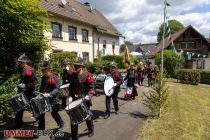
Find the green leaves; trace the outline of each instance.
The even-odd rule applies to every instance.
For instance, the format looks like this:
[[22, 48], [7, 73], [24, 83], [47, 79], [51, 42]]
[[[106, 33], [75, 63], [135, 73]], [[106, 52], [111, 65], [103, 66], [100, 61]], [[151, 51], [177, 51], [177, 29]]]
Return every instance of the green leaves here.
[[[172, 34], [179, 30], [184, 28], [184, 25], [180, 22], [176, 20], [169, 20], [168, 23], [169, 21], [169, 26], [171, 30], [171, 32]], [[163, 36], [163, 32], [164, 24], [161, 24], [160, 28], [159, 26], [159, 31], [157, 37], [157, 41], [160, 42], [161, 42]], [[166, 31], [165, 37], [167, 37], [169, 34], [168, 35]]]
[[14, 75], [10, 77], [7, 81], [2, 84], [1, 83], [0, 90], [0, 119], [4, 118], [2, 117], [9, 115], [7, 114], [11, 114], [12, 109], [11, 109], [8, 101], [11, 97], [12, 96], [16, 94], [15, 90], [14, 89], [18, 83], [19, 82], [18, 77], [17, 75]]
[[156, 78], [151, 82], [153, 82], [153, 86], [151, 90], [149, 92], [145, 93], [143, 93], [144, 95], [144, 104], [150, 111], [150, 115], [153, 117], [161, 117], [161, 112], [162, 108], [166, 105], [166, 103], [168, 96], [168, 87], [166, 87], [166, 79], [163, 77], [161, 77], [160, 73], [159, 73]]
[[39, 0], [2, 0], [0, 4], [0, 56], [3, 56], [0, 65], [0, 74], [5, 73], [5, 67], [7, 67], [8, 76], [9, 75], [14, 72], [14, 68], [15, 62], [19, 55], [23, 53], [26, 53], [32, 61], [37, 60], [35, 61], [39, 61], [42, 59], [44, 51], [49, 48], [43, 35], [44, 31], [46, 30], [46, 26], [44, 20], [48, 15], [46, 11], [40, 5]]
[[[163, 61], [164, 67], [164, 69], [167, 74], [171, 77], [175, 77], [177, 73], [177, 72], [179, 69], [184, 64], [184, 60], [185, 61], [183, 56], [181, 55], [179, 58], [176, 54], [176, 53], [171, 50], [164, 50], [164, 55], [163, 53], [164, 59], [164, 63]], [[162, 54], [158, 53], [155, 58], [155, 63], [158, 65], [162, 64], [161, 63], [161, 55]]]
[[179, 71], [178, 75], [178, 79], [179, 79], [181, 83], [194, 85], [198, 85], [200, 81], [201, 77], [200, 73], [198, 72], [200, 71], [189, 69], [183, 69]]

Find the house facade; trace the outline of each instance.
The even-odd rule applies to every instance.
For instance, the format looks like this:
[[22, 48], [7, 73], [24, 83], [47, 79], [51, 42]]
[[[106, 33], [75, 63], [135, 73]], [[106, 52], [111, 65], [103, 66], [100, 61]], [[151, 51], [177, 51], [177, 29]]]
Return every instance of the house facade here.
[[119, 55], [119, 40], [120, 34], [114, 26], [97, 10], [92, 8], [90, 4], [88, 3], [83, 4], [75, 0], [41, 0], [43, 7], [50, 13], [47, 24], [49, 29], [45, 32], [45, 36], [50, 40], [50, 44], [53, 46], [51, 50], [46, 53], [46, 58], [52, 53], [67, 51], [68, 52], [73, 52], [77, 54], [77, 56], [81, 57], [87, 62], [93, 62], [93, 60], [98, 58], [98, 52], [104, 52], [103, 55], [110, 54], [114, 54], [113, 51], [114, 49], [116, 55]]
[[[171, 36], [173, 40], [177, 52], [183, 52], [186, 61], [185, 62], [184, 68], [189, 69], [203, 69], [210, 70], [210, 44], [208, 40], [194, 28], [191, 26], [189, 26], [176, 32]], [[163, 41], [161, 41], [155, 48], [151, 50], [151, 53], [146, 57], [152, 62], [154, 62], [154, 59], [155, 55], [161, 51], [163, 43]], [[164, 40], [164, 49], [172, 49], [171, 46], [172, 43], [168, 37], [167, 36]]]
[[[119, 43], [119, 38], [115, 36], [111, 36], [103, 33], [104, 32], [100, 32], [94, 31], [94, 45], [93, 43], [94, 47], [94, 59], [97, 59], [98, 57], [98, 53], [100, 53], [101, 56], [110, 55], [119, 55], [120, 46]], [[99, 49], [99, 52], [98, 51]]]

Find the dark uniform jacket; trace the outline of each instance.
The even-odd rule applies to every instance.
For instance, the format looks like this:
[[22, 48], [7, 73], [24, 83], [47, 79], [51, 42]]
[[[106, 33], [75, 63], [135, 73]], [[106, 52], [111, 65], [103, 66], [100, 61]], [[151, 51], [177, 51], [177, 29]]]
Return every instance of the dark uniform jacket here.
[[79, 76], [77, 72], [75, 72], [71, 75], [69, 80], [70, 84], [69, 89], [70, 95], [73, 99], [74, 100], [78, 99], [79, 98], [86, 97], [84, 96], [89, 94], [92, 95], [95, 93], [95, 87], [94, 80], [91, 73], [85, 70], [84, 70], [82, 74], [80, 75]]
[[[27, 65], [22, 69], [21, 70], [21, 74], [20, 72], [21, 77], [20, 82], [21, 83], [25, 84], [25, 88], [24, 92], [27, 98], [30, 99], [36, 95], [34, 95], [35, 85], [37, 82], [36, 72], [33, 69], [33, 68]], [[21, 92], [21, 89], [19, 89], [19, 92]]]
[[41, 93], [49, 93], [51, 98], [50, 97], [50, 102], [54, 100], [58, 101], [58, 96], [59, 82], [56, 76], [57, 75], [51, 74], [48, 76], [43, 76], [42, 78], [40, 90]]
[[126, 81], [127, 79], [127, 87], [134, 87], [134, 84], [138, 83], [137, 82], [137, 75], [136, 74], [132, 74], [128, 73], [125, 78]]
[[62, 82], [63, 85], [68, 83], [70, 81], [68, 81], [71, 75], [74, 71], [74, 68], [72, 67], [70, 67], [69, 70], [65, 69], [63, 69], [62, 79], [63, 83]]

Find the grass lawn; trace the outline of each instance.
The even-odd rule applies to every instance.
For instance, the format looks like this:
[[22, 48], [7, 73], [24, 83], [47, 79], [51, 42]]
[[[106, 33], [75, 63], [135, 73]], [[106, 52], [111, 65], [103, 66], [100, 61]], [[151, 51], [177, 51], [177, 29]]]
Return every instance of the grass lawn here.
[[144, 127], [138, 140], [210, 140], [210, 88], [197, 86], [186, 85], [175, 83], [168, 83], [167, 85], [169, 88], [169, 97], [167, 106], [164, 110], [161, 119], [150, 119], [146, 122]]

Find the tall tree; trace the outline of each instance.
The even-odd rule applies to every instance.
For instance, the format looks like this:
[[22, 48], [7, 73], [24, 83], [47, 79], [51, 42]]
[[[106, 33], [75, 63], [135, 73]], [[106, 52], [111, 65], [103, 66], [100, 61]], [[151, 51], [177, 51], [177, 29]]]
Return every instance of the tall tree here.
[[125, 44], [128, 46], [130, 46], [134, 44], [130, 41], [125, 41]]
[[47, 17], [47, 12], [41, 6], [39, 0], [1, 0], [0, 5], [0, 54], [1, 58], [0, 69], [0, 74], [8, 72], [12, 73], [15, 65], [15, 62], [20, 54], [26, 53], [32, 61], [36, 60], [38, 61], [43, 57], [44, 51], [48, 48], [46, 41], [44, 37], [44, 30], [46, 29], [45, 20], [46, 15]]
[[[169, 20], [168, 23], [170, 24], [168, 24], [171, 30], [171, 34], [172, 34], [179, 30], [184, 28], [184, 25], [180, 22], [176, 20]], [[163, 22], [159, 28], [159, 31], [157, 37], [157, 41], [160, 42], [162, 40], [163, 32], [164, 25]], [[165, 37], [169, 36], [170, 35], [166, 32], [168, 31], [165, 32]], [[165, 24], [166, 29], [167, 31], [167, 27]]]

